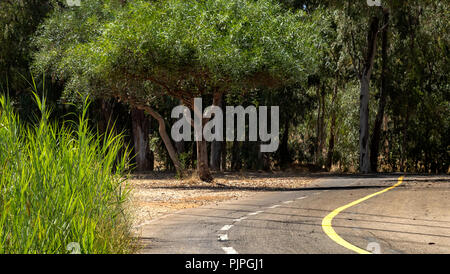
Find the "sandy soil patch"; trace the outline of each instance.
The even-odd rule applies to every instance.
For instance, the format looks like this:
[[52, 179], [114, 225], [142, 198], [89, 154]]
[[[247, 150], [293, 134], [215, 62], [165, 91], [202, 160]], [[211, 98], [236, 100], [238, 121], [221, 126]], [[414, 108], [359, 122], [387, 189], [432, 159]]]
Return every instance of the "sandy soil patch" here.
[[260, 191], [272, 191], [302, 188], [309, 184], [314, 178], [304, 174], [292, 173], [266, 173], [254, 172], [232, 173], [218, 173], [214, 175], [215, 179], [213, 183], [207, 183], [197, 180], [193, 177], [182, 180], [174, 178], [174, 174], [166, 173], [155, 173], [135, 175], [128, 181], [131, 188], [131, 195], [130, 206], [134, 220], [133, 227], [137, 229], [147, 222], [182, 209], [193, 208], [209, 204], [219, 203], [227, 200], [244, 198]]

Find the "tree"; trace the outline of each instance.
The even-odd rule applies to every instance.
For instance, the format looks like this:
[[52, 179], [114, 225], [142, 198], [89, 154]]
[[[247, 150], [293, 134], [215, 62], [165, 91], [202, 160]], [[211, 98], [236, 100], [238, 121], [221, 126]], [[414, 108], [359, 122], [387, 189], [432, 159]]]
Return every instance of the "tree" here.
[[[62, 51], [62, 56], [55, 60], [56, 70], [67, 79], [66, 90], [82, 90], [103, 96], [113, 96], [155, 115], [150, 107], [152, 100], [164, 94], [181, 100], [187, 106], [193, 110], [193, 98], [200, 96], [207, 96], [224, 93], [234, 88], [240, 90], [263, 85], [274, 86], [305, 81], [309, 73], [316, 70], [318, 42], [314, 21], [303, 12], [287, 12], [271, 1], [179, 1], [171, 0], [158, 2], [134, 1], [122, 8], [113, 10], [113, 19], [105, 22], [95, 30], [102, 33], [92, 37], [85, 42], [76, 41]], [[206, 142], [200, 140], [197, 144], [197, 158], [199, 175], [202, 180], [208, 181], [212, 179], [209, 169], [206, 151]], [[168, 151], [170, 146], [167, 141]]]
[[383, 21], [382, 38], [381, 55], [382, 61], [381, 74], [381, 84], [379, 98], [379, 103], [372, 135], [370, 142], [370, 163], [371, 171], [377, 172], [378, 163], [379, 149], [381, 134], [381, 130], [383, 119], [385, 112], [386, 103], [388, 92], [389, 71], [388, 64], [388, 56], [389, 40], [388, 33], [390, 21], [390, 12], [388, 8], [384, 8], [383, 11]]
[[449, 78], [449, 52], [450, 47], [448, 3], [443, 1], [414, 1], [391, 7], [392, 36], [391, 43], [389, 94], [387, 103], [384, 136], [387, 140], [384, 144], [384, 164], [389, 166], [394, 170], [424, 172], [448, 172], [449, 161], [449, 129], [450, 123], [448, 118], [450, 93]]
[[[54, 5], [55, 10], [53, 12], [38, 29], [37, 35], [34, 38], [32, 46], [39, 49], [34, 53], [33, 70], [35, 74], [46, 73], [50, 76], [52, 82], [57, 80], [65, 86], [70, 76], [58, 68], [58, 62], [65, 56], [65, 52], [78, 43], [82, 43], [94, 38], [101, 34], [99, 30], [102, 24], [113, 19], [113, 10], [120, 9], [124, 6], [124, 1], [114, 0], [106, 0], [104, 1], [84, 1], [80, 7], [67, 7], [65, 1], [61, 1], [60, 5]], [[148, 144], [149, 122], [149, 117], [145, 116], [143, 111], [132, 107], [129, 114], [121, 110], [122, 115], [131, 117], [131, 131], [135, 154], [136, 165], [136, 169], [140, 171], [149, 170], [153, 169], [153, 157]], [[112, 124], [111, 108], [114, 102], [107, 96], [95, 96], [96, 102], [101, 108], [98, 117], [100, 118], [99, 129], [101, 132], [105, 132], [107, 122]], [[60, 102], [78, 102], [77, 92], [68, 92], [66, 88]], [[108, 115], [101, 112], [108, 112]]]

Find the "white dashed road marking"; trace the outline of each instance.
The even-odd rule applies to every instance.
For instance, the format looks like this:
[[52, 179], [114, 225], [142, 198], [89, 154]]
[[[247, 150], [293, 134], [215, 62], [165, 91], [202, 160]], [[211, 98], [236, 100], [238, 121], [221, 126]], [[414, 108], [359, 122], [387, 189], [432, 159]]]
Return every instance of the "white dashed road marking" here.
[[233, 221], [235, 222], [239, 222], [243, 220], [247, 219], [247, 217], [242, 217], [238, 219], [234, 219]]
[[234, 226], [232, 225], [227, 225], [223, 226], [220, 230], [224, 231], [228, 230], [232, 227]]
[[[232, 247], [222, 247], [226, 254], [238, 254], [238, 252]], [[218, 234], [218, 241], [220, 241], [224, 242], [229, 240], [227, 234]], [[225, 225], [219, 230], [222, 231], [227, 231], [234, 226], [232, 225]], [[265, 212], [263, 211], [255, 211], [257, 212], [252, 212], [247, 214], [247, 216], [253, 216]], [[243, 220], [249, 218], [244, 216], [233, 220], [235, 222], [239, 222]], [[273, 205], [269, 207], [267, 207], [271, 209], [276, 208], [282, 206], [280, 205]], [[285, 204], [293, 203], [295, 201], [291, 200], [290, 200], [282, 202]], [[295, 199], [300, 200], [308, 197], [306, 196], [302, 196]], [[315, 195], [320, 193], [315, 192], [317, 193], [313, 193], [311, 194]]]
[[226, 234], [220, 234], [217, 236], [219, 236], [218, 240], [221, 241], [228, 241], [228, 235]]
[[249, 216], [256, 215], [263, 212], [264, 211], [255, 211], [257, 212], [253, 212], [248, 214]]
[[227, 254], [238, 254], [238, 252], [232, 247], [222, 247], [222, 248], [225, 252]]

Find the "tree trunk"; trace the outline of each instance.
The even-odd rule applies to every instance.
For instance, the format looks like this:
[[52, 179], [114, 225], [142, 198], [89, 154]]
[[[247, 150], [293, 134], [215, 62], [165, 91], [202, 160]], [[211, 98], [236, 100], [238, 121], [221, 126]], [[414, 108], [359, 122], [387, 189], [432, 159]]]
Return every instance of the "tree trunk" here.
[[180, 162], [177, 156], [176, 152], [168, 134], [167, 133], [165, 125], [165, 122], [161, 115], [148, 106], [144, 106], [138, 105], [135, 108], [143, 110], [157, 120], [159, 125], [159, 132], [162, 139], [165, 145], [171, 159], [179, 176], [183, 176], [184, 175], [182, 167]]
[[370, 157], [370, 163], [372, 172], [377, 172], [378, 163], [379, 149], [381, 134], [381, 128], [383, 121], [384, 113], [388, 91], [388, 70], [387, 63], [388, 35], [389, 13], [388, 9], [384, 9], [383, 14], [383, 23], [384, 27], [382, 33], [382, 62], [381, 85], [380, 96], [379, 100], [378, 111], [376, 117], [373, 131], [371, 140]]
[[240, 144], [237, 140], [233, 141], [232, 150], [231, 165], [231, 169], [234, 171], [238, 171], [241, 169], [242, 165], [240, 154]]
[[338, 79], [336, 79], [336, 81], [333, 92], [331, 106], [331, 118], [330, 133], [328, 145], [327, 158], [327, 169], [330, 170], [333, 164], [334, 147], [335, 143], [335, 138], [336, 118], [336, 108], [335, 104], [337, 99], [338, 89]]
[[319, 137], [320, 135], [319, 142], [319, 154], [320, 158], [323, 158], [323, 149], [325, 141], [325, 137], [326, 138], [324, 130], [325, 130], [325, 114], [326, 110], [325, 101], [325, 97], [326, 93], [325, 92], [326, 86], [324, 82], [321, 88], [321, 102], [322, 106], [321, 109], [322, 110], [320, 118], [320, 126]]
[[321, 110], [322, 106], [321, 102], [320, 85], [319, 83], [316, 90], [316, 95], [318, 99], [317, 121], [316, 124], [316, 133], [315, 160], [315, 164], [317, 164], [319, 160], [320, 142], [321, 136], [320, 138], [321, 128]]
[[190, 162], [191, 160], [190, 166], [192, 169], [196, 168], [197, 154], [197, 144], [198, 143], [194, 142], [192, 144], [192, 150], [191, 157]]
[[[385, 136], [383, 145], [384, 149], [383, 148], [384, 153], [383, 158], [385, 163], [388, 162], [389, 162], [390, 154], [389, 141]], [[387, 115], [385, 113], [383, 120], [383, 131], [385, 132], [389, 129], [387, 128], [388, 122], [389, 120]]]
[[284, 131], [281, 142], [280, 147], [280, 165], [283, 169], [287, 167], [291, 160], [291, 158], [289, 154], [288, 144], [289, 134], [289, 125], [290, 127], [289, 121], [290, 120], [286, 119], [284, 127]]
[[[221, 157], [222, 145], [223, 141], [216, 141], [214, 140], [211, 144], [211, 148], [210, 165], [211, 169], [216, 171], [220, 170], [221, 166]], [[222, 94], [215, 94], [213, 98], [213, 105], [216, 106], [221, 107], [219, 108], [223, 109], [222, 103], [223, 99], [222, 98]]]
[[[185, 144], [184, 140], [180, 140], [182, 141], [175, 142], [175, 147], [178, 155], [179, 155], [185, 152]], [[184, 103], [182, 102], [184, 101], [180, 100], [179, 99], [180, 105]]]
[[207, 182], [212, 182], [213, 180], [212, 174], [211, 174], [208, 161], [208, 146], [207, 142], [203, 139], [203, 129], [205, 125], [209, 119], [203, 118], [203, 112], [202, 106], [196, 106], [194, 101], [193, 105], [192, 103], [193, 109], [194, 121], [191, 121], [191, 125], [195, 128], [195, 120], [200, 118], [201, 130], [199, 138], [201, 138], [201, 141], [196, 139], [195, 140], [197, 148], [197, 169], [198, 175], [200, 180]]
[[376, 51], [376, 43], [379, 27], [379, 21], [378, 17], [372, 17], [367, 42], [368, 43], [367, 54], [365, 58], [363, 70], [360, 75], [360, 114], [359, 145], [360, 149], [359, 164], [361, 173], [370, 173], [369, 144], [369, 91], [371, 75]]
[[221, 171], [226, 171], [227, 167], [227, 150], [226, 141], [224, 141], [222, 142], [221, 157]]
[[175, 146], [177, 154], [179, 155], [185, 152], [185, 144], [184, 140], [182, 140], [178, 142], [175, 142]]
[[361, 84], [360, 99], [360, 126], [359, 135], [360, 157], [359, 161], [360, 165], [360, 173], [370, 173], [369, 150], [369, 141], [368, 143], [369, 135], [369, 91], [369, 84], [370, 78], [365, 77], [360, 80]]
[[198, 175], [201, 180], [206, 182], [210, 182], [213, 181], [213, 178], [210, 171], [208, 164], [207, 141], [203, 140], [201, 141], [197, 141], [197, 167]]
[[136, 166], [136, 171], [144, 171], [153, 170], [153, 160], [152, 153], [149, 149], [149, 140], [150, 122], [150, 118], [146, 117], [144, 110], [139, 110], [135, 108], [131, 108], [132, 129], [134, 146]]
[[[405, 123], [404, 124], [402, 130], [402, 136], [401, 155], [401, 162], [400, 171], [404, 172], [408, 171], [406, 170], [407, 156], [407, 131], [409, 123], [410, 116], [410, 112], [408, 111], [406, 111]], [[406, 105], [408, 105], [408, 99], [406, 102]], [[428, 162], [431, 163], [431, 162], [432, 161]]]

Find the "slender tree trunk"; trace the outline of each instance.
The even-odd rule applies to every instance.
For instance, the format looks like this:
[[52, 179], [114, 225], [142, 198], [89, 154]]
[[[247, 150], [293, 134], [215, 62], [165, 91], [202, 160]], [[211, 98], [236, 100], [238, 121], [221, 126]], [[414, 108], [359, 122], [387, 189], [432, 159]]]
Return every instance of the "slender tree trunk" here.
[[227, 167], [227, 150], [226, 141], [224, 141], [222, 142], [221, 157], [221, 171], [226, 171]]
[[379, 21], [378, 17], [372, 17], [367, 42], [368, 42], [367, 51], [362, 72], [360, 75], [360, 118], [359, 141], [360, 153], [359, 157], [360, 173], [370, 173], [369, 145], [369, 93], [371, 74], [375, 57], [376, 49], [376, 43], [379, 27]]
[[154, 110], [149, 106], [142, 103], [139, 103], [137, 99], [133, 97], [129, 96], [125, 97], [118, 94], [116, 96], [121, 100], [127, 102], [130, 106], [139, 110], [142, 110], [151, 116], [158, 121], [159, 128], [158, 129], [161, 137], [165, 145], [171, 159], [175, 167], [176, 171], [179, 176], [184, 176], [184, 172], [173, 145], [168, 134], [165, 126], [165, 122], [163, 118], [159, 113]]
[[290, 120], [286, 119], [284, 127], [284, 131], [281, 142], [280, 147], [280, 164], [281, 168], [286, 168], [288, 165], [291, 159], [291, 158], [289, 154], [288, 144], [289, 134], [289, 125], [290, 127], [289, 121]]
[[[211, 169], [216, 171], [220, 170], [221, 166], [221, 157], [222, 145], [223, 141], [213, 141], [211, 144], [211, 148], [210, 165]], [[213, 105], [216, 106], [221, 107], [219, 108], [223, 109], [222, 100], [223, 102], [222, 94], [214, 94], [213, 101]]]
[[[178, 155], [179, 155], [185, 152], [185, 142], [184, 140], [180, 140], [182, 141], [174, 142], [175, 144], [176, 151]], [[180, 104], [183, 104], [183, 101], [181, 100], [179, 100]]]
[[321, 128], [321, 111], [322, 106], [321, 102], [320, 85], [321, 84], [318, 84], [316, 92], [316, 95], [318, 99], [317, 121], [316, 126], [316, 145], [315, 150], [316, 148], [315, 155], [315, 164], [318, 164], [319, 158], [320, 145], [320, 141], [321, 137], [320, 138]]
[[[384, 154], [383, 157], [384, 163], [389, 163], [390, 161], [389, 157], [390, 154], [389, 141], [385, 134], [385, 136], [383, 146], [383, 150]], [[387, 126], [389, 120], [387, 115], [385, 114], [383, 118], [383, 131], [386, 132], [387, 132], [388, 128]]]
[[179, 155], [185, 152], [185, 144], [184, 140], [182, 140], [178, 142], [175, 142], [175, 146], [177, 154]]
[[[402, 129], [402, 136], [401, 155], [401, 166], [400, 168], [402, 172], [406, 172], [406, 168], [407, 156], [406, 154], [407, 150], [407, 133], [409, 122], [410, 117], [410, 113], [408, 110], [406, 113], [405, 121], [404, 125]], [[407, 100], [406, 105], [408, 105], [408, 101]]]
[[180, 176], [184, 175], [182, 167], [180, 162], [177, 156], [177, 154], [168, 134], [167, 133], [165, 125], [165, 122], [161, 115], [151, 108], [147, 106], [136, 105], [136, 108], [139, 109], [143, 110], [157, 120], [159, 125], [159, 132], [162, 139], [165, 145], [171, 159], [175, 167], [176, 171]]
[[198, 175], [201, 180], [206, 182], [210, 182], [213, 181], [213, 178], [210, 171], [208, 164], [207, 141], [203, 140], [201, 141], [197, 141], [197, 167]]
[[240, 146], [239, 142], [235, 140], [234, 142], [233, 140], [232, 151], [231, 164], [231, 168], [233, 171], [237, 171], [241, 169], [242, 165], [240, 154]]
[[136, 166], [136, 171], [144, 171], [153, 170], [153, 158], [149, 149], [149, 140], [150, 122], [150, 118], [146, 117], [144, 110], [139, 110], [135, 108], [131, 108], [132, 129], [134, 146]]
[[336, 106], [335, 106], [337, 98], [338, 90], [338, 79], [336, 76], [336, 81], [333, 92], [331, 106], [331, 118], [330, 133], [328, 145], [327, 156], [327, 169], [330, 170], [333, 164], [333, 160], [335, 141], [336, 116]]
[[388, 9], [384, 9], [383, 14], [383, 23], [384, 27], [382, 33], [382, 62], [381, 85], [380, 96], [379, 100], [378, 111], [376, 117], [373, 131], [371, 140], [370, 157], [370, 163], [372, 172], [377, 172], [378, 164], [379, 148], [381, 136], [381, 128], [383, 121], [385, 107], [388, 90], [388, 67], [387, 63], [388, 35], [389, 13]]
[[370, 172], [369, 151], [369, 105], [369, 81], [371, 80], [364, 76], [360, 81], [361, 82], [360, 101], [360, 129], [359, 135], [360, 157], [359, 161], [360, 165], [360, 173], [366, 173]]
[[[207, 182], [212, 182], [213, 178], [209, 167], [208, 158], [208, 144], [201, 135], [201, 141], [196, 140], [197, 154], [197, 172], [200, 180]], [[203, 110], [201, 106], [198, 110], [194, 103], [192, 103], [193, 109], [194, 121], [191, 121], [191, 125], [195, 128], [195, 123], [196, 117], [200, 117], [201, 125], [202, 128], [201, 133], [202, 135], [204, 126], [208, 121], [209, 119], [203, 118]]]
[[195, 142], [193, 142], [192, 145], [191, 161], [191, 165], [190, 165], [192, 169], [196, 168], [197, 152], [197, 143]]
[[[262, 162], [262, 169], [265, 171], [270, 171], [271, 169], [271, 160], [269, 154], [270, 153], [262, 153], [261, 151]], [[261, 150], [261, 141], [259, 144], [259, 149]]]
[[320, 129], [319, 133], [320, 138], [319, 143], [319, 155], [322, 159], [323, 157], [323, 149], [325, 141], [325, 137], [326, 138], [324, 130], [325, 130], [325, 111], [326, 113], [325, 97], [326, 93], [325, 92], [326, 86], [324, 82], [321, 88], [321, 100], [322, 108], [321, 106], [322, 112], [321, 110], [320, 125]]

